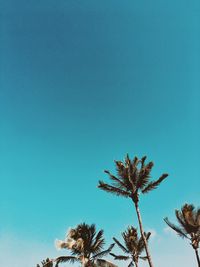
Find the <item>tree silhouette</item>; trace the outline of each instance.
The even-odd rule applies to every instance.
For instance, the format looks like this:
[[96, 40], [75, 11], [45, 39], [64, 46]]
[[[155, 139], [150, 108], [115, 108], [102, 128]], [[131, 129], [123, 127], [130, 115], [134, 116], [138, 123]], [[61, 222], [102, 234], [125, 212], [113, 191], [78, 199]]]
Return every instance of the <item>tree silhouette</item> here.
[[195, 209], [195, 207], [191, 204], [186, 204], [180, 209], [182, 210], [175, 210], [175, 214], [177, 219], [180, 226], [177, 226], [170, 222], [167, 217], [164, 220], [170, 228], [172, 228], [180, 237], [184, 238], [189, 239], [191, 243], [190, 243], [193, 248], [195, 251], [196, 258], [198, 263], [198, 266], [200, 267], [200, 260], [199, 256], [198, 251], [200, 240], [200, 209]]
[[[141, 256], [142, 252], [146, 249], [145, 248], [144, 242], [141, 236], [139, 239], [137, 232], [137, 229], [133, 227], [128, 227], [127, 230], [122, 233], [122, 237], [124, 241], [124, 245], [117, 240], [116, 238], [113, 238], [115, 242], [119, 247], [126, 255], [116, 255], [112, 253], [110, 253], [114, 258], [116, 260], [123, 260], [127, 261], [128, 260], [130, 261], [128, 265], [128, 267], [129, 267], [133, 266], [138, 267], [138, 263], [139, 259], [146, 260], [147, 260], [147, 257]], [[148, 233], [144, 233], [144, 234], [145, 235], [147, 242], [149, 238], [151, 233], [149, 231]]]
[[59, 264], [63, 262], [72, 262], [70, 263], [79, 262], [84, 267], [102, 266], [106, 265], [108, 267], [115, 267], [115, 265], [109, 262], [102, 259], [105, 256], [110, 253], [115, 244], [111, 244], [107, 250], [102, 250], [105, 243], [105, 240], [103, 236], [103, 230], [100, 230], [97, 234], [95, 224], [90, 225], [83, 223], [77, 226], [76, 228], [72, 229], [68, 232], [67, 237], [65, 241], [57, 240], [57, 247], [67, 249], [71, 251], [71, 256], [62, 256], [55, 259], [56, 264], [55, 267], [58, 267]]
[[124, 197], [129, 198], [133, 201], [136, 211], [138, 219], [141, 235], [143, 239], [146, 253], [148, 259], [149, 267], [153, 267], [153, 265], [148, 246], [146, 238], [144, 233], [141, 216], [139, 208], [139, 197], [140, 193], [144, 194], [149, 192], [153, 190], [159, 186], [162, 181], [169, 175], [164, 173], [158, 180], [154, 181], [150, 181], [150, 174], [154, 164], [151, 162], [145, 164], [146, 156], [140, 159], [139, 160], [136, 156], [132, 161], [127, 154], [124, 162], [120, 161], [115, 161], [117, 173], [117, 176], [115, 176], [108, 171], [105, 171], [109, 176], [111, 180], [111, 185], [107, 184], [100, 180], [98, 187], [103, 190], [116, 195]]

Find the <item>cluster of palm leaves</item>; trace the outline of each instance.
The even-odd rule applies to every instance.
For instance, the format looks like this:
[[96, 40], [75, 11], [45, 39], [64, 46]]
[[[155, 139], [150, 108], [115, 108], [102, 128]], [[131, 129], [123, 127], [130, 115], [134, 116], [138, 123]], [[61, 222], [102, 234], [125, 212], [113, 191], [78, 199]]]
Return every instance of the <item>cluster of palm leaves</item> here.
[[103, 236], [103, 230], [96, 232], [96, 228], [94, 224], [90, 225], [83, 223], [77, 226], [76, 228], [72, 229], [68, 232], [66, 240], [62, 241], [57, 241], [57, 247], [69, 249], [71, 252], [71, 256], [62, 256], [55, 259], [56, 264], [55, 266], [57, 267], [60, 263], [65, 262], [70, 262], [72, 263], [77, 262], [81, 263], [81, 265], [85, 267], [89, 267], [97, 265], [102, 265], [106, 262], [109, 267], [113, 267], [115, 266], [106, 261], [102, 258], [110, 253], [114, 245], [115, 244], [111, 244], [106, 250], [103, 250], [104, 244], [105, 244], [105, 240]]
[[[79, 263], [84, 267], [116, 267], [116, 265], [104, 259], [103, 258], [109, 254], [116, 260], [127, 261], [127, 266], [130, 267], [134, 266], [139, 267], [139, 259], [148, 261], [149, 267], [153, 267], [153, 264], [148, 245], [148, 241], [151, 234], [150, 232], [146, 233], [143, 228], [142, 218], [139, 207], [140, 196], [149, 192], [155, 189], [167, 178], [168, 174], [164, 173], [158, 179], [151, 181], [151, 172], [154, 165], [153, 162], [146, 163], [146, 156], [139, 159], [135, 157], [131, 160], [127, 154], [124, 161], [115, 161], [116, 169], [116, 175], [114, 175], [107, 170], [105, 172], [109, 177], [111, 182], [110, 184], [100, 181], [98, 187], [103, 190], [109, 193], [131, 199], [131, 200], [134, 205], [138, 221], [140, 233], [140, 237], [138, 234], [137, 229], [131, 226], [126, 229], [122, 234], [123, 244], [117, 239], [113, 238], [114, 242], [104, 251], [105, 240], [103, 236], [103, 229], [97, 232], [94, 224], [90, 225], [83, 223], [68, 231], [65, 241], [57, 240], [57, 247], [66, 249], [70, 251], [70, 255], [66, 256], [61, 256], [52, 260], [46, 259], [48, 260], [42, 262], [42, 267], [53, 267], [54, 263], [56, 267], [65, 262], [75, 263], [75, 262]], [[195, 209], [193, 205], [185, 204], [180, 211], [176, 209], [175, 213], [180, 226], [177, 226], [172, 223], [166, 217], [164, 220], [178, 235], [189, 240], [195, 252], [198, 264], [198, 267], [200, 267], [200, 261], [198, 251], [200, 240], [200, 209]], [[122, 250], [123, 255], [117, 255], [112, 252], [112, 250], [115, 244]]]
[[[141, 256], [142, 252], [143, 253], [145, 246], [144, 241], [141, 236], [140, 239], [138, 236], [137, 229], [133, 227], [128, 227], [127, 230], [122, 233], [122, 237], [124, 242], [124, 245], [114, 237], [113, 239], [115, 242], [124, 253], [124, 255], [116, 255], [112, 253], [109, 254], [114, 257], [115, 260], [120, 260], [127, 261], [129, 262], [128, 267], [134, 266], [138, 267], [138, 263], [139, 259], [146, 260], [147, 260], [147, 257], [145, 256]], [[147, 242], [151, 234], [149, 231], [148, 233], [144, 233]]]

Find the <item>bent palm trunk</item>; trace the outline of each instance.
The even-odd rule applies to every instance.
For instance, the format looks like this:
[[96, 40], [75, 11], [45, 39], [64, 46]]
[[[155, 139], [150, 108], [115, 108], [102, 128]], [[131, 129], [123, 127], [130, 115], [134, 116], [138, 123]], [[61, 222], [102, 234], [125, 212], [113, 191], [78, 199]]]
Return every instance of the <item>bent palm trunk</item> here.
[[134, 201], [135, 206], [138, 219], [140, 230], [140, 232], [144, 242], [145, 248], [146, 253], [148, 262], [150, 267], [153, 267], [153, 265], [150, 254], [148, 247], [147, 241], [145, 236], [144, 233], [143, 227], [142, 225], [142, 221], [138, 205], [137, 201], [136, 204]]
[[195, 252], [198, 264], [198, 267], [200, 267], [200, 259], [198, 254], [198, 250], [196, 249], [195, 248]]

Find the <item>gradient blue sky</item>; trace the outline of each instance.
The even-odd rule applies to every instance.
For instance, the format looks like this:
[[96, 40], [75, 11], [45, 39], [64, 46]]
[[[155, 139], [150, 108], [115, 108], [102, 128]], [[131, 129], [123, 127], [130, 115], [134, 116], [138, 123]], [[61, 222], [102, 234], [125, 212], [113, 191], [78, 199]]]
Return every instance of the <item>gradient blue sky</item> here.
[[[128, 224], [137, 223], [133, 207], [129, 201], [106, 194], [96, 188], [99, 179], [107, 179], [103, 172], [104, 169], [114, 170], [113, 159], [122, 159], [127, 152], [133, 157], [146, 155], [155, 162], [153, 175], [156, 179], [162, 172], [167, 172], [171, 175], [157, 190], [141, 199], [141, 210], [146, 228], [156, 231], [154, 240], [164, 239], [167, 231], [163, 232], [165, 226], [162, 219], [167, 215], [174, 219], [173, 211], [187, 201], [198, 205], [200, 201], [199, 176], [200, 124], [200, 0], [184, 1], [164, 1], [160, 0], [148, 1], [90, 0], [28, 1], [0, 0], [1, 24], [0, 29], [0, 112], [1, 116], [0, 131], [0, 172], [1, 182], [0, 205], [0, 247], [5, 250], [0, 259], [0, 263], [4, 263], [9, 253], [15, 253], [15, 267], [31, 267], [54, 250], [54, 238], [63, 238], [67, 228], [83, 221], [90, 223], [95, 222], [99, 228], [103, 228], [109, 244], [113, 235], [117, 236]], [[154, 254], [157, 259], [157, 264], [164, 261], [164, 250], [158, 241]], [[175, 243], [175, 236], [165, 238], [165, 257]], [[169, 267], [175, 267], [180, 264], [181, 250], [180, 255]], [[28, 263], [22, 260], [24, 254], [30, 259]], [[16, 247], [21, 242], [24, 250]], [[181, 267], [188, 266], [185, 260]], [[6, 267], [14, 266], [11, 261]]]

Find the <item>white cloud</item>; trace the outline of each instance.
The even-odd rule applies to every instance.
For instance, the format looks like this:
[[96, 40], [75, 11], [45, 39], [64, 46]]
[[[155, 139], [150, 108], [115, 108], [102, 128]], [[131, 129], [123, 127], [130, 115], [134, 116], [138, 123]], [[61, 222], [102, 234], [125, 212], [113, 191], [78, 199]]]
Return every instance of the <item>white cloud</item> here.
[[37, 241], [28, 240], [22, 239], [15, 235], [10, 233], [1, 233], [0, 240], [0, 266], [11, 267], [34, 267], [44, 259], [48, 258], [53, 258], [58, 256], [58, 254], [55, 249], [53, 243], [51, 244], [47, 244]]
[[178, 237], [177, 233], [171, 228], [168, 226], [166, 226], [163, 230], [165, 234], [167, 234], [171, 235], [175, 237]]

